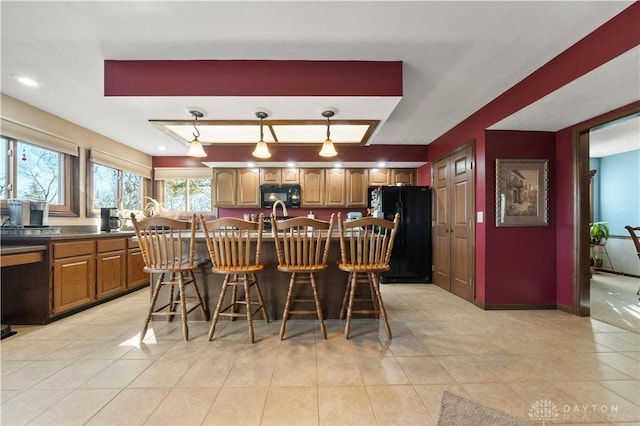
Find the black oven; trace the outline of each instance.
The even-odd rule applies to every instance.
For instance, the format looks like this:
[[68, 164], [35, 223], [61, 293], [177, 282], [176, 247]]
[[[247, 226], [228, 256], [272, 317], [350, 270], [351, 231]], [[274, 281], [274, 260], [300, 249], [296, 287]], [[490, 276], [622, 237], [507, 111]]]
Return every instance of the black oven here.
[[261, 206], [264, 207], [271, 208], [276, 201], [279, 200], [283, 201], [287, 207], [300, 207], [301, 193], [301, 187], [297, 184], [291, 184], [287, 185], [260, 185], [261, 201]]

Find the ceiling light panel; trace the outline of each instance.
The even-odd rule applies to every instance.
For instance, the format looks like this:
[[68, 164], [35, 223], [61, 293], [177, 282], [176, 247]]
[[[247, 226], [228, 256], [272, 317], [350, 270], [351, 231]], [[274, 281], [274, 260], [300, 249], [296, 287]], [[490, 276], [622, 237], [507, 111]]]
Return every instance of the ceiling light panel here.
[[[199, 139], [203, 142], [208, 143], [254, 143], [259, 134], [259, 127], [257, 124], [249, 125], [210, 125], [202, 123], [198, 127], [201, 134]], [[192, 139], [192, 129], [184, 125], [166, 125], [166, 129], [174, 133], [183, 139], [188, 140]], [[264, 131], [264, 140], [267, 142], [275, 142], [269, 131]]]
[[[324, 141], [327, 137], [327, 130], [326, 125], [273, 125], [273, 129], [280, 143], [318, 143]], [[332, 123], [330, 128], [331, 136], [331, 140], [335, 143], [360, 143], [369, 129], [369, 125], [341, 125]]]

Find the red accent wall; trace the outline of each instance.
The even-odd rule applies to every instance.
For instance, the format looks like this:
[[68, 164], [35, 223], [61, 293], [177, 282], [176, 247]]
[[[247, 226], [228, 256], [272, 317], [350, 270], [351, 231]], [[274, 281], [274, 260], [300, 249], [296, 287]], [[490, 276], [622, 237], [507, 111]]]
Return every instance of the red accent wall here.
[[[476, 301], [482, 304], [501, 304], [546, 303], [550, 300], [548, 284], [549, 269], [544, 268], [540, 275], [536, 271], [536, 278], [542, 278], [541, 288], [535, 287], [532, 280], [525, 278], [524, 285], [518, 285], [516, 278], [508, 279], [495, 269], [497, 262], [493, 253], [507, 254], [508, 270], [533, 271], [530, 260], [514, 253], [512, 239], [504, 237], [510, 234], [494, 234], [491, 212], [495, 215], [493, 160], [498, 157], [509, 158], [510, 146], [492, 140], [485, 144], [485, 130], [497, 122], [640, 44], [640, 33], [637, 29], [637, 24], [640, 20], [640, 2], [635, 2], [622, 12], [480, 109], [429, 145], [428, 160], [431, 162], [474, 139], [475, 158], [476, 210], [485, 212], [485, 223], [476, 225]], [[552, 238], [543, 233], [542, 241], [547, 242], [554, 247], [559, 243], [553, 259], [546, 259], [553, 264], [553, 291], [556, 303], [571, 307], [573, 298], [573, 264], [572, 260], [573, 242], [573, 155], [570, 135], [560, 132], [554, 142], [555, 146], [548, 158], [556, 158], [549, 174], [563, 180], [561, 183], [552, 181], [558, 196], [552, 212], [558, 216], [548, 229]], [[535, 149], [531, 154], [541, 155]], [[531, 249], [524, 249], [527, 254]]]
[[431, 163], [426, 163], [426, 164], [419, 168], [418, 167], [417, 173], [417, 177], [416, 184], [420, 186], [430, 186], [431, 184]]
[[376, 163], [380, 161], [389, 162], [423, 162], [427, 160], [427, 146], [421, 145], [383, 145], [361, 146], [337, 146], [338, 155], [332, 159], [325, 160], [318, 156], [320, 144], [316, 146], [270, 146], [272, 157], [267, 160], [259, 160], [252, 157], [251, 153], [256, 146], [253, 145], [215, 146], [204, 146], [208, 156], [203, 159], [183, 156], [154, 156], [152, 160], [153, 167], [205, 167], [201, 162], [254, 162], [258, 168], [262, 162], [286, 162], [290, 161], [299, 162], [309, 161], [326, 163], [329, 169], [337, 162], [364, 162], [368, 161]]
[[104, 96], [402, 96], [402, 61], [332, 61], [278, 60], [105, 60], [104, 65]]
[[[555, 169], [555, 132], [486, 131], [486, 147], [485, 198], [494, 202], [486, 204], [486, 247], [491, 247], [485, 254], [485, 304], [531, 304], [552, 305], [556, 304], [556, 225], [555, 217], [556, 205], [555, 188], [552, 184], [549, 189], [549, 207], [550, 225], [545, 227], [496, 227], [495, 220], [496, 213], [495, 198], [496, 184], [495, 159], [548, 159], [550, 171]], [[550, 182], [556, 182], [556, 176], [550, 172]]]

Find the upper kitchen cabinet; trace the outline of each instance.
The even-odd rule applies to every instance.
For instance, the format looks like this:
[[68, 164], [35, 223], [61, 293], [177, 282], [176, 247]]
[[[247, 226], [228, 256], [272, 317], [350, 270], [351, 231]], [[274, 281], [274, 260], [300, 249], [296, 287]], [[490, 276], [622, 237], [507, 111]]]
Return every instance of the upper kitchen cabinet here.
[[300, 170], [291, 168], [289, 169], [260, 169], [260, 184], [300, 184], [299, 171]]
[[389, 169], [373, 169], [369, 171], [369, 186], [376, 186], [387, 185], [390, 183], [389, 174]]
[[213, 169], [213, 196], [212, 205], [215, 207], [237, 207], [237, 192], [236, 188], [237, 182], [237, 169]]
[[414, 185], [414, 169], [391, 169], [391, 179], [390, 184], [393, 185], [401, 184], [402, 185]]
[[346, 172], [346, 179], [345, 183], [346, 189], [346, 207], [367, 207], [368, 203], [368, 170], [364, 169], [348, 169]]
[[268, 184], [272, 185], [277, 184], [282, 184], [282, 169], [260, 169], [260, 184]]
[[342, 169], [327, 169], [325, 172], [325, 197], [324, 206], [331, 207], [343, 207], [346, 205], [345, 186], [345, 171]]
[[301, 207], [321, 207], [324, 205], [325, 185], [325, 169], [300, 169], [300, 176], [302, 191]]
[[255, 169], [242, 169], [238, 171], [238, 183], [237, 206], [242, 207], [259, 207], [260, 203], [260, 172]]

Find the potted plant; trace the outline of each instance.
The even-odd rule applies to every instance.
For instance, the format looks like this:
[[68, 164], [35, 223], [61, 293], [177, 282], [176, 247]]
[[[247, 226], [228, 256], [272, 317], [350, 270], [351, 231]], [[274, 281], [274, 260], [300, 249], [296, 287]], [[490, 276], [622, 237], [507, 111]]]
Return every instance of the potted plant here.
[[606, 222], [593, 222], [590, 227], [590, 231], [589, 233], [591, 241], [591, 244], [598, 245], [602, 244], [602, 239], [607, 240], [609, 237], [609, 230], [608, 226]]

